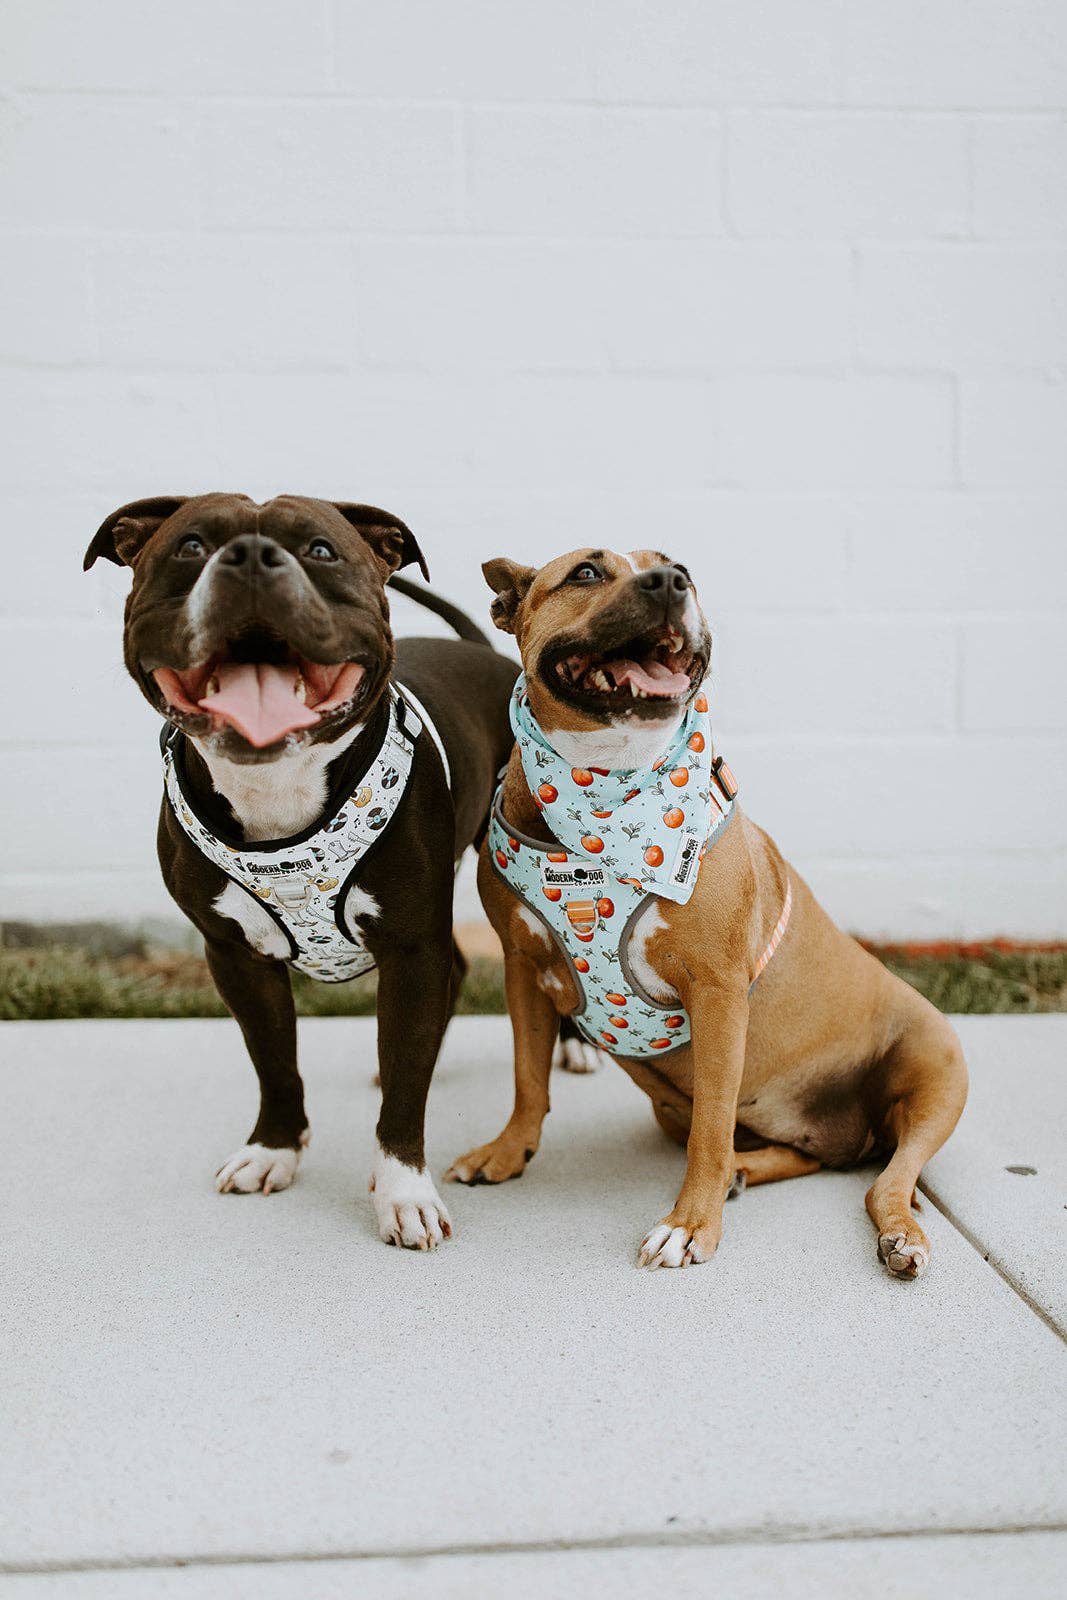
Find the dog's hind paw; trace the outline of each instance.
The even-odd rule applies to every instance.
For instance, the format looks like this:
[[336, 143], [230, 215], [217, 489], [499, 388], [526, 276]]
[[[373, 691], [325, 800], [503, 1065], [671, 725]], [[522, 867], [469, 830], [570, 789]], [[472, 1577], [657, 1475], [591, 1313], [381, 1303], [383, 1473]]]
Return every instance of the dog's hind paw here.
[[743, 1193], [747, 1185], [747, 1174], [744, 1169], [739, 1169], [733, 1176], [725, 1197], [726, 1201], [735, 1200]]
[[267, 1147], [256, 1142], [243, 1147], [232, 1155], [216, 1172], [216, 1187], [219, 1193], [252, 1193], [257, 1191], [267, 1194], [289, 1187], [296, 1175], [302, 1153], [300, 1149]]
[[433, 1250], [453, 1233], [451, 1219], [426, 1169], [414, 1168], [379, 1150], [369, 1185], [380, 1237], [385, 1242], [408, 1249], [424, 1251]]
[[583, 1039], [576, 1037], [569, 1037], [560, 1040], [556, 1047], [553, 1062], [554, 1066], [575, 1074], [587, 1075], [597, 1071], [611, 1059], [594, 1045]]
[[906, 1232], [894, 1232], [883, 1234], [879, 1237], [878, 1246], [879, 1257], [891, 1275], [907, 1280], [915, 1279], [923, 1275], [929, 1265], [930, 1251], [928, 1242], [919, 1229], [912, 1229]]

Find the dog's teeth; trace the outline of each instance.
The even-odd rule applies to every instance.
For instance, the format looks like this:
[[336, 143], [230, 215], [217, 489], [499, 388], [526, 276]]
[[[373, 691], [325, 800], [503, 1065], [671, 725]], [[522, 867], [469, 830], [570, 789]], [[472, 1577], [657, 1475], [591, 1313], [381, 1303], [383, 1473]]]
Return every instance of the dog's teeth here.
[[219, 693], [220, 687], [217, 676], [212, 675], [207, 684], [204, 693], [203, 698], [210, 698], [215, 696]]
[[606, 692], [610, 692], [611, 685], [605, 673], [600, 669], [596, 669], [591, 676], [591, 680], [594, 686], [599, 689]]
[[306, 684], [302, 674], [298, 674], [296, 682], [294, 686], [294, 695], [298, 700], [302, 704], [306, 702], [307, 690]]

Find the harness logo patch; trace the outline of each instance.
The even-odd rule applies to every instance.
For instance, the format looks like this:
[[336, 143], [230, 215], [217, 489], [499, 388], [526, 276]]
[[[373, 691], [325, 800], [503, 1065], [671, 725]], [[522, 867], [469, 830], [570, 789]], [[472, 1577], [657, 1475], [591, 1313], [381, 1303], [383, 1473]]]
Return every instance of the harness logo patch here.
[[680, 887], [687, 885], [695, 874], [698, 863], [701, 844], [700, 836], [695, 832], [687, 830], [681, 837], [678, 850], [670, 877], [670, 882]]
[[609, 880], [605, 868], [579, 864], [573, 867], [567, 865], [563, 866], [543, 860], [541, 864], [542, 883], [545, 888], [569, 889], [574, 888], [590, 889], [604, 887]]
[[314, 871], [315, 863], [310, 859], [304, 858], [280, 863], [247, 861], [249, 870], [259, 875], [271, 875], [286, 876], [298, 871]]

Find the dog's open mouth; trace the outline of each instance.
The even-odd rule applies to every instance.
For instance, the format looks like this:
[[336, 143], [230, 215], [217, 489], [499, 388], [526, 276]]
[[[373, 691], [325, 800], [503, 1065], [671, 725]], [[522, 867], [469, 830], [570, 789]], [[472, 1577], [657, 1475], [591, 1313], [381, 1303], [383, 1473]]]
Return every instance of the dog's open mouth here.
[[366, 675], [366, 666], [355, 662], [323, 665], [303, 657], [276, 635], [256, 628], [228, 642], [198, 666], [181, 672], [162, 666], [151, 673], [169, 708], [185, 715], [211, 716], [213, 732], [231, 726], [252, 746], [263, 749], [290, 734], [317, 725], [326, 714], [349, 706], [357, 697]]
[[607, 652], [593, 652], [569, 648], [553, 660], [552, 671], [567, 695], [586, 701], [623, 706], [642, 700], [675, 702], [686, 698], [704, 675], [704, 658], [688, 647], [684, 634], [671, 626], [631, 640]]

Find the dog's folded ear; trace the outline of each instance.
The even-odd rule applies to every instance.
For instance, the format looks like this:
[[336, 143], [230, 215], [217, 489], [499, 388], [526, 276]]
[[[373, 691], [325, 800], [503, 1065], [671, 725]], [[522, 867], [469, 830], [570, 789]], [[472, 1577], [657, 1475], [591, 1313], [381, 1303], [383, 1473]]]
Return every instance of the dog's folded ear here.
[[526, 594], [536, 575], [536, 569], [502, 557], [492, 559], [482, 565], [482, 572], [489, 586], [496, 593], [490, 608], [491, 621], [502, 631], [514, 633], [517, 613]]
[[104, 558], [116, 564], [133, 566], [142, 549], [163, 522], [186, 502], [188, 496], [159, 496], [127, 504], [110, 514], [101, 525], [85, 553], [82, 570], [89, 570], [97, 559]]
[[425, 558], [411, 530], [397, 516], [375, 507], [341, 502], [329, 502], [358, 531], [390, 574], [412, 563], [418, 564], [425, 579], [429, 582], [429, 572]]

